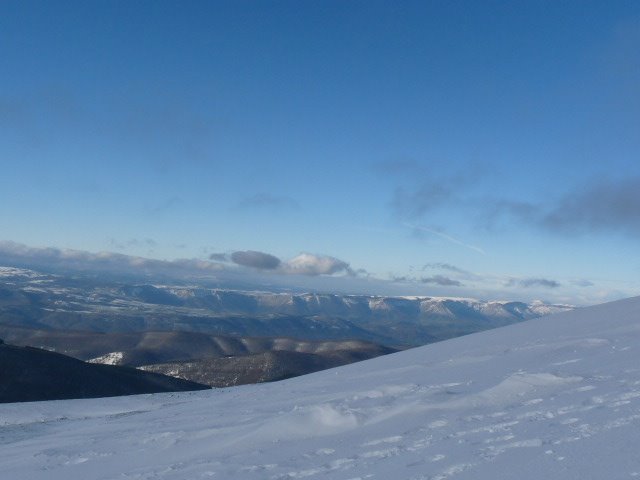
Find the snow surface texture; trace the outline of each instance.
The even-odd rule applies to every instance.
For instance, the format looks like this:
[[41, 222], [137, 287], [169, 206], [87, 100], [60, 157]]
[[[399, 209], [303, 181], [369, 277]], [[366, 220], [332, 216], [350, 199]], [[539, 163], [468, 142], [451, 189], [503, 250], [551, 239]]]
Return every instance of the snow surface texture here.
[[0, 479], [62, 479], [395, 479], [429, 480], [464, 479], [622, 479], [640, 477], [640, 298], [634, 298], [488, 331], [278, 383], [255, 385], [203, 392], [0, 405]]

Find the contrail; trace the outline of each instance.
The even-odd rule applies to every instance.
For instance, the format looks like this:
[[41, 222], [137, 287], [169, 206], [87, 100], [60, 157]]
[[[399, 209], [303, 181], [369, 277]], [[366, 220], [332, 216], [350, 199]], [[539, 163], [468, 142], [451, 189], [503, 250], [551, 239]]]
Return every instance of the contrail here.
[[425, 227], [408, 224], [405, 224], [407, 227], [427, 232], [438, 236], [450, 242], [463, 247], [467, 248], [483, 255], [486, 255], [486, 252], [481, 248], [473, 245], [467, 244], [458, 239], [439, 231]]

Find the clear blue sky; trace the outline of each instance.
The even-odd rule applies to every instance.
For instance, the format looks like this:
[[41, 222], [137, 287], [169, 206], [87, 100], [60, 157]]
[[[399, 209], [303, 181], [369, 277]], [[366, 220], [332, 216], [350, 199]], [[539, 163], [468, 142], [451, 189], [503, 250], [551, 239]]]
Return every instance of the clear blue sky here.
[[[519, 2], [467, 1], [277, 1], [135, 1], [1, 1], [0, 8], [0, 239], [38, 247], [116, 252], [159, 259], [229, 257], [235, 252], [249, 250], [275, 255], [285, 263], [302, 252], [333, 257], [349, 264], [351, 270], [326, 270], [361, 281], [364, 275], [388, 281], [396, 292], [595, 303], [640, 292], [640, 1], [539, 1]], [[272, 274], [287, 274], [280, 266]]]

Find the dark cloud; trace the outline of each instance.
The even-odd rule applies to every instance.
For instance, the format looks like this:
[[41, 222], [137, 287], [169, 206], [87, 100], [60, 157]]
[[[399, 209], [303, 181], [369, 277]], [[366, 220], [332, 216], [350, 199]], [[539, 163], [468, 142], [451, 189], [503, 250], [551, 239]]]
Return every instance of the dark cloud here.
[[488, 224], [494, 224], [502, 218], [513, 218], [529, 225], [533, 225], [553, 233], [569, 235], [579, 235], [593, 233], [606, 233], [615, 232], [636, 236], [640, 235], [640, 176], [621, 180], [602, 179], [572, 191], [560, 198], [556, 205], [548, 206], [525, 202], [503, 200], [494, 203], [489, 212]]
[[178, 259], [169, 261], [153, 259], [110, 252], [102, 252], [94, 253], [86, 251], [48, 247], [44, 248], [35, 248], [14, 242], [0, 241], [0, 260], [38, 266], [46, 266], [84, 270], [101, 270], [117, 272], [142, 271], [151, 271], [162, 273], [180, 271], [184, 273], [213, 272], [222, 270], [223, 266], [219, 264], [196, 259]]
[[449, 178], [437, 178], [428, 166], [411, 159], [400, 159], [374, 163], [374, 170], [384, 175], [402, 179], [403, 184], [396, 187], [390, 204], [394, 214], [401, 218], [414, 219], [421, 217], [426, 213], [451, 201], [455, 198], [455, 185], [459, 179]]
[[390, 280], [393, 282], [400, 283], [404, 283], [413, 281], [415, 280], [406, 276], [391, 276]]
[[370, 272], [365, 269], [361, 268], [360, 268], [353, 271], [352, 270], [353, 275], [363, 278], [373, 278], [373, 276]]
[[294, 209], [299, 207], [298, 203], [291, 197], [274, 195], [269, 193], [258, 193], [240, 201], [235, 208], [242, 210], [261, 209], [283, 209], [285, 208]]
[[254, 268], [260, 270], [275, 270], [280, 266], [281, 260], [275, 256], [267, 253], [256, 251], [252, 251], [236, 251], [231, 254], [231, 260], [235, 263], [239, 265]]
[[229, 255], [224, 253], [211, 253], [208, 258], [211, 260], [216, 261], [223, 262], [227, 262], [231, 259], [229, 259]]
[[[640, 177], [634, 177], [615, 180], [603, 178], [573, 190], [558, 199], [554, 204], [507, 200], [503, 199], [491, 202], [472, 202], [481, 205], [486, 214], [483, 223], [488, 227], [493, 227], [501, 221], [511, 219], [557, 234], [578, 235], [593, 233], [621, 233], [634, 236], [640, 235]], [[412, 171], [415, 179], [396, 187], [391, 203], [392, 210], [399, 218], [410, 219], [418, 219], [439, 208], [447, 206], [469, 207], [472, 199], [465, 193], [475, 185], [467, 175], [438, 178], [412, 162], [396, 162], [380, 166], [389, 171], [407, 172]]]
[[463, 171], [447, 176], [437, 174], [444, 169], [434, 164], [428, 167], [410, 162], [395, 163], [396, 171], [403, 173], [403, 182], [395, 188], [390, 204], [395, 215], [404, 219], [417, 219], [423, 217], [428, 213], [445, 206], [452, 206], [468, 208], [477, 204], [475, 200], [471, 204], [469, 195], [487, 175], [487, 168], [480, 165], [470, 166]]
[[539, 287], [552, 288], [556, 288], [562, 286], [558, 281], [542, 278], [524, 278], [522, 279], [510, 279], [504, 286], [511, 287], [532, 288]]
[[619, 181], [602, 180], [565, 196], [556, 207], [545, 213], [541, 219], [541, 224], [549, 230], [565, 233], [587, 233], [599, 231], [615, 231], [635, 234], [640, 234], [640, 176]]
[[122, 250], [129, 248], [145, 247], [151, 249], [159, 244], [156, 241], [150, 238], [136, 239], [130, 239], [126, 241], [119, 241], [113, 238], [109, 239], [109, 243], [112, 247], [117, 249]]
[[449, 278], [445, 276], [441, 275], [435, 275], [430, 277], [422, 277], [420, 280], [421, 283], [428, 284], [433, 284], [441, 286], [463, 286], [462, 283], [457, 280]]
[[451, 264], [438, 262], [434, 262], [436, 263], [431, 263], [425, 264], [422, 268], [423, 271], [429, 269], [438, 269], [445, 270], [456, 273], [465, 274], [470, 273], [466, 271]]

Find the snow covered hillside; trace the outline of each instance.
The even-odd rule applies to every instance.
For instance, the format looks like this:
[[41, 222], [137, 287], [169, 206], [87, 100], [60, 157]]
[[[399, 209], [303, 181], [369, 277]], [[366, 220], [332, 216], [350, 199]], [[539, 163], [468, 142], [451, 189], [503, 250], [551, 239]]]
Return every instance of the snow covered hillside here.
[[0, 478], [16, 480], [57, 479], [381, 479], [520, 479], [626, 479], [640, 476], [640, 298], [634, 298], [508, 326], [282, 382], [199, 392], [101, 399], [0, 405]]

